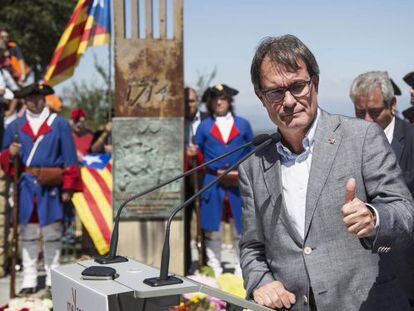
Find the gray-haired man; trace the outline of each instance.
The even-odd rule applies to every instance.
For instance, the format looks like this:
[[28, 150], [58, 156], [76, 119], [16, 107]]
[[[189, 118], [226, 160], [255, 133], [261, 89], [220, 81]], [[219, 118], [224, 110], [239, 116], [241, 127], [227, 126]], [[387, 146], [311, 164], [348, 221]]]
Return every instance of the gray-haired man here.
[[252, 81], [257, 94], [282, 136], [282, 141], [257, 154], [239, 168], [240, 187], [244, 203], [243, 210], [243, 231], [240, 244], [241, 252], [241, 265], [248, 295], [260, 304], [274, 308], [289, 307], [298, 310], [409, 310], [408, 299], [395, 275], [395, 270], [390, 256], [413, 239], [414, 209], [411, 196], [404, 182], [395, 157], [381, 128], [374, 123], [330, 114], [318, 108], [319, 67], [311, 51], [296, 37], [289, 35], [263, 40], [257, 49], [251, 68]]
[[[411, 193], [414, 194], [414, 126], [411, 124], [402, 120], [395, 115], [396, 107], [397, 103], [393, 87], [387, 72], [383, 71], [371, 71], [359, 75], [352, 83], [350, 91], [350, 96], [354, 104], [356, 117], [372, 122], [378, 123], [383, 129], [388, 141], [391, 145], [403, 174], [406, 183]], [[397, 256], [392, 256], [399, 275], [409, 296], [413, 309], [414, 307], [414, 245], [411, 245], [411, 249]]]
[[404, 178], [411, 193], [414, 194], [414, 126], [402, 120], [395, 115], [397, 102], [390, 79], [387, 72], [383, 71], [372, 71], [361, 74], [353, 81], [350, 91], [350, 97], [354, 104], [356, 117], [368, 121], [378, 123], [383, 130], [396, 155], [399, 164], [403, 173]]

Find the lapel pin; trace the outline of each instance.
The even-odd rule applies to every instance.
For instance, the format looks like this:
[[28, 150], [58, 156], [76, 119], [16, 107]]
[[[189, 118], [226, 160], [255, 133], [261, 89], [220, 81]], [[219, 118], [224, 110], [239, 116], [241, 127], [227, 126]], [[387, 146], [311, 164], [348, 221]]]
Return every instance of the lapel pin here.
[[328, 141], [330, 144], [335, 144], [335, 142], [336, 142], [334, 138], [329, 138]]

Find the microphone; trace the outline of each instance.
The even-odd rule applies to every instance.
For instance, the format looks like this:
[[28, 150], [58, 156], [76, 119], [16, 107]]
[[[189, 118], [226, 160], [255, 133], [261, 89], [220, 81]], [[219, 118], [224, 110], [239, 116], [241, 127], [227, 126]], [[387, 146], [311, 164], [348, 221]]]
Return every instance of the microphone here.
[[162, 252], [160, 272], [160, 277], [148, 278], [143, 281], [146, 284], [153, 287], [158, 287], [168, 285], [179, 284], [183, 282], [182, 280], [176, 277], [168, 275], [169, 264], [170, 254], [170, 247], [169, 243], [170, 235], [170, 228], [172, 220], [177, 213], [181, 210], [186, 207], [190, 204], [199, 196], [221, 180], [227, 174], [247, 159], [253, 154], [269, 146], [270, 144], [275, 143], [281, 140], [281, 135], [277, 132], [269, 136], [271, 141], [265, 140], [256, 148], [250, 152], [228, 168], [219, 176], [183, 203], [174, 208], [168, 220], [165, 234], [165, 238]]
[[177, 176], [171, 178], [166, 181], [155, 186], [149, 189], [143, 191], [123, 201], [118, 210], [116, 216], [114, 220], [114, 225], [111, 237], [110, 243], [110, 247], [108, 253], [102, 256], [96, 258], [95, 261], [100, 264], [106, 264], [124, 262], [129, 260], [125, 257], [117, 255], [117, 251], [119, 232], [119, 228], [120, 216], [122, 211], [128, 203], [135, 200], [160, 188], [177, 180], [192, 174], [193, 173], [208, 165], [232, 154], [251, 145], [258, 146], [267, 141], [274, 138], [272, 136], [279, 133], [275, 133], [271, 135], [267, 134], [261, 134], [254, 137], [251, 141], [236, 148], [231, 151], [198, 166]]

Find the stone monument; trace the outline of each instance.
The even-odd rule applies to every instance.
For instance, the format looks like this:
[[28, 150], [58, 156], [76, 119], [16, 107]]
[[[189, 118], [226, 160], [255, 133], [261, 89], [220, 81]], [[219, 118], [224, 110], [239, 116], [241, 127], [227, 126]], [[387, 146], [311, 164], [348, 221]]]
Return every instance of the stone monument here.
[[[184, 124], [183, 73], [183, 0], [177, 0], [140, 0], [114, 0], [115, 22], [115, 90], [116, 102], [113, 132], [114, 172], [113, 206], [115, 214], [121, 202], [132, 195], [159, 183], [183, 171], [183, 128]], [[128, 256], [153, 266], [159, 267], [166, 220], [171, 209], [183, 201], [183, 183], [176, 182], [128, 205], [122, 216], [120, 228], [119, 254]], [[173, 223], [171, 234], [171, 271], [182, 274], [184, 258], [183, 222], [180, 216]]]

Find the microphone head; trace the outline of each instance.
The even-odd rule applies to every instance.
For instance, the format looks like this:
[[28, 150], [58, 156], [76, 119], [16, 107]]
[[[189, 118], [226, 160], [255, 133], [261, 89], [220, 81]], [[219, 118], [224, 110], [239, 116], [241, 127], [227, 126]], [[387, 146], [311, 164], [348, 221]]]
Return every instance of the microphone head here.
[[282, 138], [280, 133], [278, 132], [276, 132], [268, 136], [272, 137], [271, 138], [274, 144], [275, 143], [276, 143], [280, 141], [281, 139]]
[[255, 136], [252, 140], [252, 144], [255, 146], [257, 146], [261, 144], [270, 139], [271, 139], [271, 136], [268, 134], [262, 134]]

